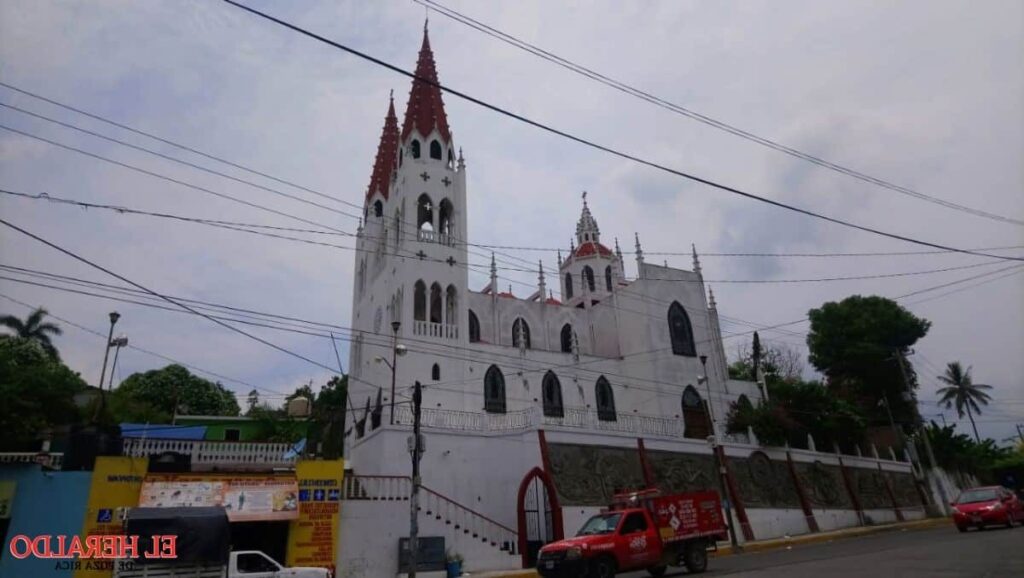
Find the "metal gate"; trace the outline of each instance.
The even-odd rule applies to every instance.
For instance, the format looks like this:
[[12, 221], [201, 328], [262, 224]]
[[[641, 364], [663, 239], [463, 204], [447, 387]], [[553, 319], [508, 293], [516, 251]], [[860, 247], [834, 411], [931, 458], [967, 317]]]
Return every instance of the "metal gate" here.
[[555, 540], [554, 534], [551, 502], [545, 485], [539, 476], [534, 476], [530, 482], [524, 497], [524, 502], [521, 506], [525, 514], [526, 524], [525, 532], [526, 538], [526, 555], [527, 567], [535, 567], [539, 549], [544, 545]]

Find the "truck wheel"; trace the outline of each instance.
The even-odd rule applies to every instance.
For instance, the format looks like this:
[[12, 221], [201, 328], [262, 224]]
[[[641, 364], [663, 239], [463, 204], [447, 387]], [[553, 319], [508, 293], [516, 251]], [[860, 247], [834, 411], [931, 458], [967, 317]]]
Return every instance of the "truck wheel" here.
[[701, 573], [706, 570], [708, 561], [706, 545], [701, 539], [687, 543], [684, 548], [683, 557], [684, 564], [690, 573]]
[[608, 557], [602, 557], [595, 560], [592, 564], [589, 578], [613, 578], [615, 574], [615, 564], [614, 560]]
[[658, 566], [651, 567], [647, 569], [648, 573], [654, 578], [660, 578], [665, 574], [667, 570], [667, 566], [662, 565]]

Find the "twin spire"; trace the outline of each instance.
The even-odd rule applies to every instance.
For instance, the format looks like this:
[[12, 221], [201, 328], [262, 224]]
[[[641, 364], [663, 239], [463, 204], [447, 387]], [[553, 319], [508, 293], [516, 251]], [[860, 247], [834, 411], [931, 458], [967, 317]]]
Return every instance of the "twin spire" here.
[[392, 93], [367, 193], [367, 199], [378, 193], [387, 200], [391, 176], [397, 167], [400, 142], [407, 140], [414, 129], [424, 137], [436, 129], [446, 144], [450, 144], [451, 136], [444, 108], [433, 55], [430, 45], [427, 30], [425, 25], [423, 40], [418, 59], [417, 65], [401, 131], [399, 132]]

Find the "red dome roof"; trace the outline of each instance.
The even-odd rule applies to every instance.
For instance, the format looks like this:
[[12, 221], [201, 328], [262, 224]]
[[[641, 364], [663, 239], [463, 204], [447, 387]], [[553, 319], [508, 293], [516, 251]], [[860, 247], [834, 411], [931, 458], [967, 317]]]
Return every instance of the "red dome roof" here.
[[587, 242], [580, 245], [576, 250], [574, 254], [577, 257], [583, 257], [598, 254], [602, 256], [612, 256], [612, 251], [600, 243]]

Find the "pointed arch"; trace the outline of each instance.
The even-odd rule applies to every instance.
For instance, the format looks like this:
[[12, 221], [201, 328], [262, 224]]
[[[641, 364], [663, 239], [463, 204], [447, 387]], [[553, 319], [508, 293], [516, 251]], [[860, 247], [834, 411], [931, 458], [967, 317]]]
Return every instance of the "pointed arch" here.
[[484, 380], [484, 410], [489, 413], [506, 413], [505, 381], [502, 373], [496, 365], [491, 365], [486, 372]]
[[426, 193], [422, 193], [417, 200], [417, 228], [422, 230], [424, 229], [434, 231], [433, 216], [433, 204], [430, 196]]
[[438, 363], [434, 363], [432, 367], [431, 374], [431, 379], [434, 381], [439, 381], [441, 378], [441, 374], [440, 367]]
[[684, 437], [698, 439], [706, 439], [711, 433], [710, 421], [708, 417], [706, 404], [694, 386], [688, 385], [684, 390], [682, 395], [681, 402], [684, 424]]
[[602, 421], [616, 421], [617, 418], [613, 391], [609, 382], [604, 376], [600, 376], [595, 385], [595, 396], [598, 415], [598, 419]]
[[454, 285], [450, 284], [446, 289], [445, 296], [445, 323], [448, 325], [457, 325], [458, 321], [457, 316], [458, 307], [457, 290]]
[[564, 417], [564, 409], [560, 382], [557, 377], [552, 371], [548, 371], [545, 375], [542, 382], [543, 414], [548, 417], [556, 417], [560, 418]]
[[609, 293], [613, 291], [613, 275], [612, 268], [610, 265], [605, 268], [605, 279], [606, 289]]
[[571, 324], [567, 323], [563, 325], [560, 334], [561, 351], [564, 353], [573, 353], [573, 330]]
[[432, 323], [442, 323], [442, 290], [440, 284], [435, 282], [431, 285], [430, 292], [430, 297], [429, 320]]
[[447, 198], [443, 198], [439, 205], [438, 232], [442, 234], [451, 234], [452, 230], [452, 222], [454, 214], [454, 208], [452, 202]]
[[562, 510], [554, 484], [546, 471], [539, 467], [534, 467], [523, 479], [518, 490], [517, 503], [518, 541], [517, 547], [521, 557], [523, 568], [527, 568], [536, 563], [536, 551], [529, 546], [529, 532], [528, 516], [526, 508], [527, 496], [532, 484], [541, 483], [544, 489], [543, 495], [547, 500], [547, 505], [539, 504], [539, 511], [550, 510], [550, 515], [552, 534], [549, 541], [558, 541], [564, 538], [564, 524], [562, 514]]
[[571, 273], [566, 272], [564, 278], [564, 288], [565, 300], [573, 299], [573, 279]]
[[671, 305], [668, 311], [668, 323], [673, 354], [693, 357], [696, 356], [695, 344], [690, 320], [684, 308], [675, 300]]
[[447, 164], [448, 168], [454, 168], [455, 162], [453, 151], [450, 147], [448, 150], [448, 157]]
[[583, 268], [582, 273], [585, 282], [588, 289], [591, 293], [595, 292], [595, 281], [594, 272], [592, 268], [588, 265]]
[[530, 329], [528, 324], [523, 318], [519, 317], [514, 322], [512, 328], [512, 339], [513, 347], [522, 347], [526, 349], [531, 349]]
[[426, 284], [421, 280], [417, 280], [414, 286], [414, 321], [426, 321], [427, 317]]
[[746, 394], [741, 394], [738, 398], [736, 402], [737, 409], [741, 411], [751, 411], [755, 408], [752, 403]]
[[413, 139], [410, 146], [411, 150], [412, 158], [416, 159], [420, 158], [421, 152], [421, 147], [420, 143], [417, 139]]
[[383, 216], [383, 202], [379, 199], [373, 203], [373, 207], [374, 211], [374, 216], [379, 218]]
[[469, 340], [472, 344], [480, 341], [480, 328], [479, 319], [473, 310], [469, 310], [468, 314], [469, 322], [469, 326], [468, 330]]
[[442, 160], [443, 158], [442, 147], [439, 141], [435, 139], [431, 141], [430, 146], [429, 154], [431, 159]]

